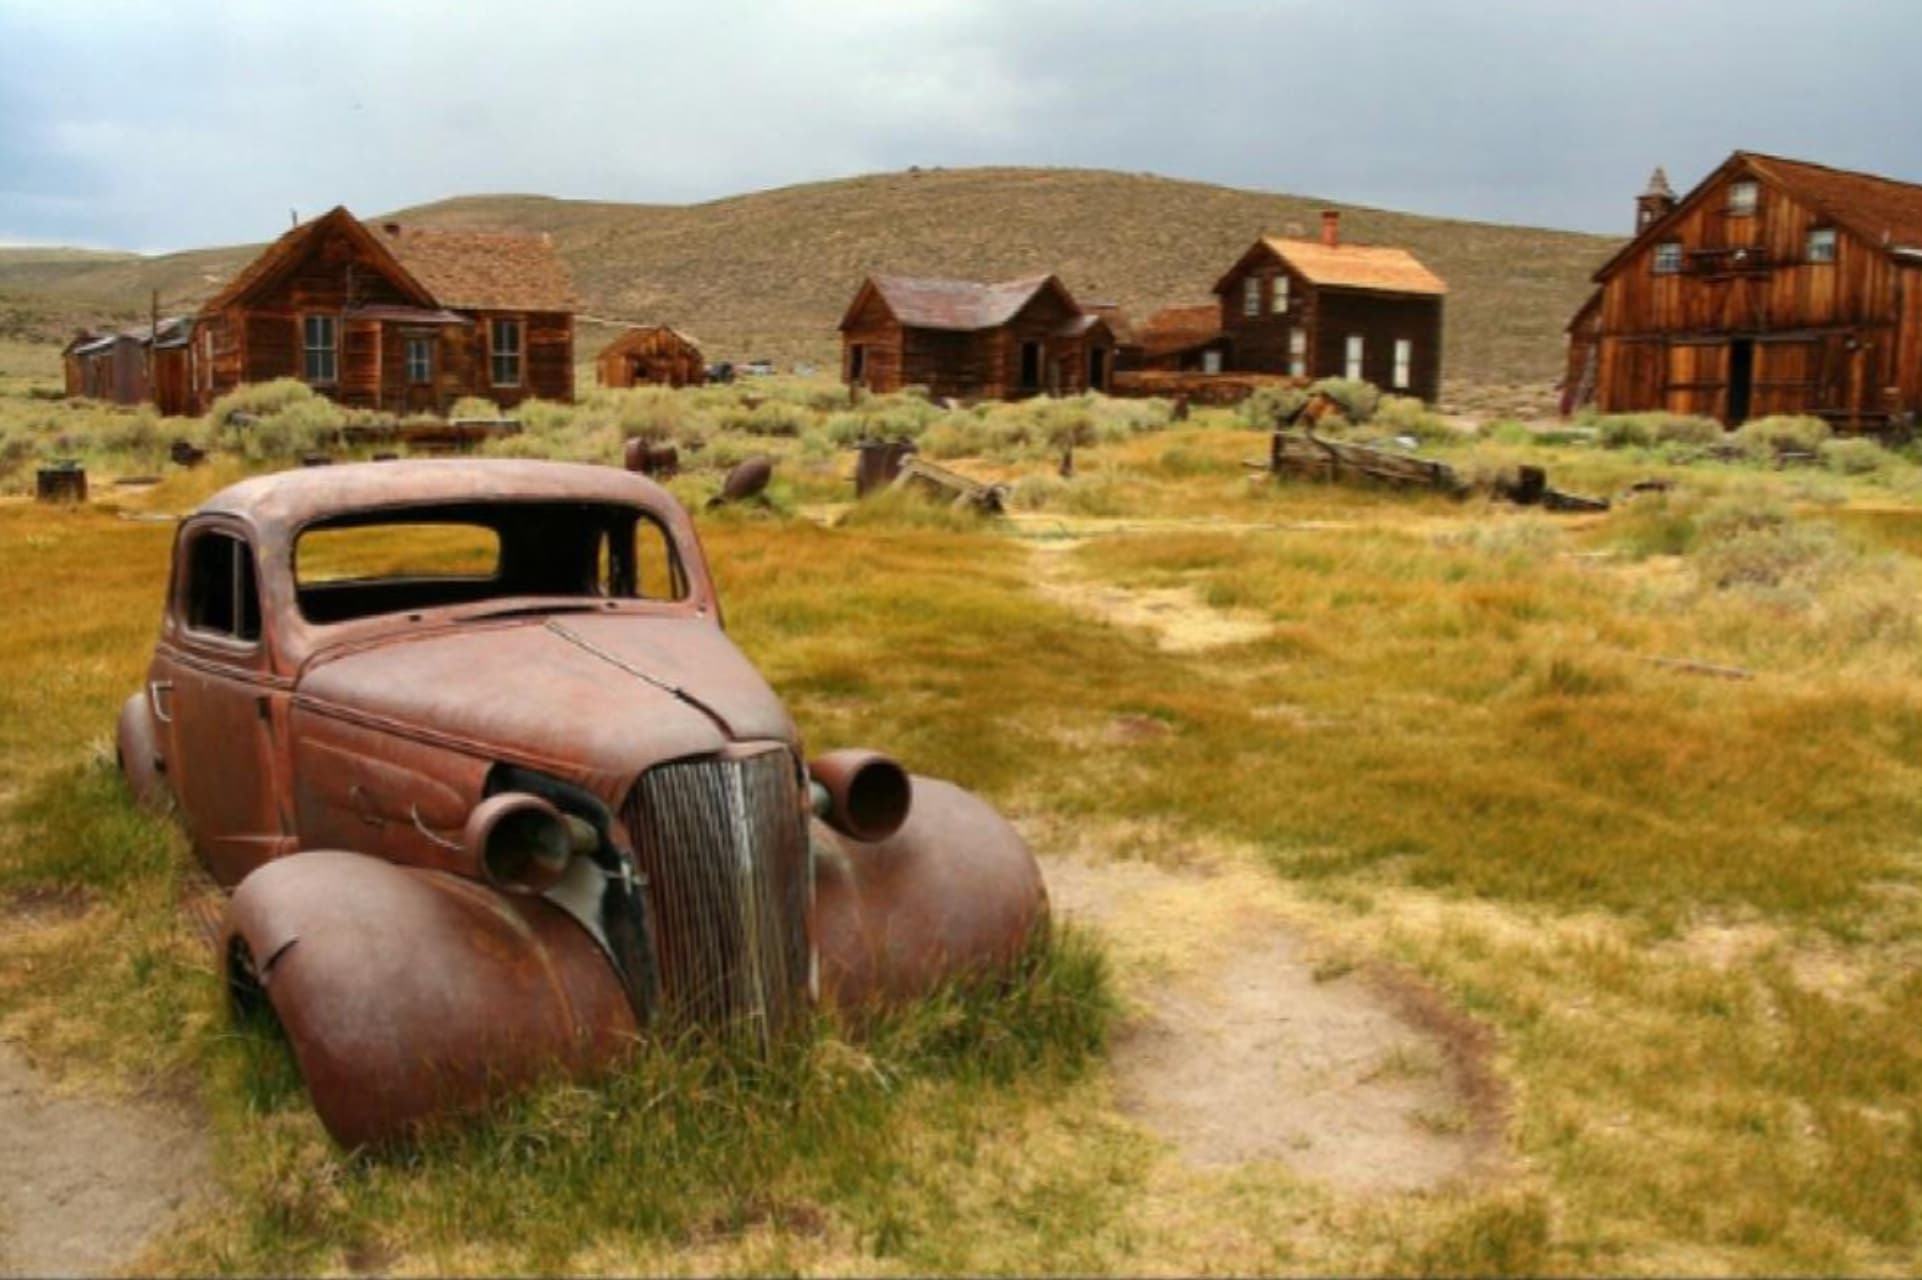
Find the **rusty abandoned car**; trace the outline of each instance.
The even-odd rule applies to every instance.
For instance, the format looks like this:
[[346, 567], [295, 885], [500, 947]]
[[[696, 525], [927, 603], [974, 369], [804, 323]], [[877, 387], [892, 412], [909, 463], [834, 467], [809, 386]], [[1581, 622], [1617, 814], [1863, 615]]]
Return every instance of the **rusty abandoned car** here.
[[769, 1044], [815, 1002], [851, 1009], [911, 999], [959, 976], [1004, 970], [1047, 923], [1047, 898], [1034, 857], [1008, 823], [982, 800], [867, 751], [833, 751], [805, 765], [797, 728], [780, 700], [725, 634], [713, 583], [688, 513], [654, 481], [616, 469], [544, 462], [441, 460], [341, 465], [245, 479], [183, 519], [147, 686], [125, 702], [117, 732], [122, 770], [139, 798], [177, 804], [197, 857], [230, 890], [221, 959], [237, 1007], [267, 1008], [285, 1030], [320, 1119], [341, 1144], [380, 1143], [558, 1070], [578, 1076], [614, 1065], [639, 1036], [710, 1032]]

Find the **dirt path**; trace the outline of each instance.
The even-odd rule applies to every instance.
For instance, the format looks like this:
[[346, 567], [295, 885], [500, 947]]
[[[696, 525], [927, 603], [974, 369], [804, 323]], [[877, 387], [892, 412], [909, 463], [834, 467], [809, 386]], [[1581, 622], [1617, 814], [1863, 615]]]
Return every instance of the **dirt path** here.
[[1078, 541], [1066, 539], [1033, 546], [1034, 588], [1044, 597], [1113, 624], [1147, 630], [1164, 653], [1194, 653], [1262, 638], [1273, 629], [1267, 619], [1250, 613], [1225, 611], [1211, 607], [1189, 587], [1130, 589], [1075, 576], [1064, 563]]
[[1194, 1165], [1212, 1168], [1269, 1159], [1351, 1194], [1415, 1192], [1490, 1172], [1498, 1161], [1504, 1106], [1478, 1030], [1408, 980], [1349, 969], [1290, 925], [1278, 908], [1279, 890], [1263, 872], [1241, 867], [1170, 870], [1139, 862], [1095, 862], [1051, 857], [1045, 869], [1058, 914], [1094, 927], [1109, 943], [1124, 990], [1140, 1011], [1119, 1037], [1112, 1062], [1122, 1108]]
[[208, 1177], [204, 1138], [180, 1117], [163, 1108], [59, 1096], [13, 1047], [0, 1041], [0, 1276], [96, 1275], [127, 1265], [157, 1229], [199, 1192]]

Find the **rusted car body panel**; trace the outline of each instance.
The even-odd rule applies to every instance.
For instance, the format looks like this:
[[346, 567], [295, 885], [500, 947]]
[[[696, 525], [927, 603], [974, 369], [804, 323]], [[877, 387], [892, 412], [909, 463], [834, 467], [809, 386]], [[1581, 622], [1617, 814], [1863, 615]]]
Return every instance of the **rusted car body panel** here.
[[[1010, 827], [982, 801], [867, 752], [831, 752], [810, 772], [795, 725], [778, 698], [722, 631], [719, 603], [688, 514], [650, 479], [613, 469], [531, 462], [441, 460], [335, 466], [251, 479], [220, 493], [183, 522], [149, 682], [123, 708], [116, 741], [129, 785], [144, 801], [172, 797], [207, 871], [233, 892], [222, 952], [237, 999], [264, 999], [287, 1031], [323, 1123], [345, 1145], [380, 1142], [554, 1072], [580, 1076], [615, 1065], [636, 1036], [700, 1028], [770, 1040], [814, 1001], [865, 1009], [1007, 964], [1047, 922], [1046, 896], [1033, 858]], [[304, 536], [391, 530], [433, 538], [454, 529], [492, 537], [498, 556], [486, 573], [395, 572], [330, 579], [309, 573]], [[663, 540], [662, 564], [642, 564], [646, 537]]]

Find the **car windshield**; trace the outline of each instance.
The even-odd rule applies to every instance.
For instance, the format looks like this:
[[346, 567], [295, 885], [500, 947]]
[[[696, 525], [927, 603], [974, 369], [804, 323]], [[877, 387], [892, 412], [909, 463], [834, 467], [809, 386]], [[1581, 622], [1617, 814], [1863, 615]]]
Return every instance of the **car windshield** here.
[[568, 502], [493, 502], [431, 505], [345, 513], [308, 524], [295, 541], [293, 567], [299, 610], [310, 623], [331, 623], [388, 613], [534, 597], [674, 601], [686, 598], [689, 587], [680, 555], [667, 529], [648, 512], [621, 504]]

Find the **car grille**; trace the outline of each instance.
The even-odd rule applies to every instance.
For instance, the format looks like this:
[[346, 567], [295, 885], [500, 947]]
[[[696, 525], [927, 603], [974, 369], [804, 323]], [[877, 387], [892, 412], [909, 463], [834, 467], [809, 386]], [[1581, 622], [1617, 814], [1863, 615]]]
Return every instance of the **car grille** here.
[[711, 757], [660, 765], [644, 774], [630, 793], [623, 814], [646, 885], [662, 989], [662, 1011], [671, 1027], [708, 1027], [740, 1032], [766, 1043], [794, 1015], [807, 993], [809, 952], [806, 931], [810, 873], [807, 833], [798, 772], [789, 751], [776, 748], [741, 757]]

